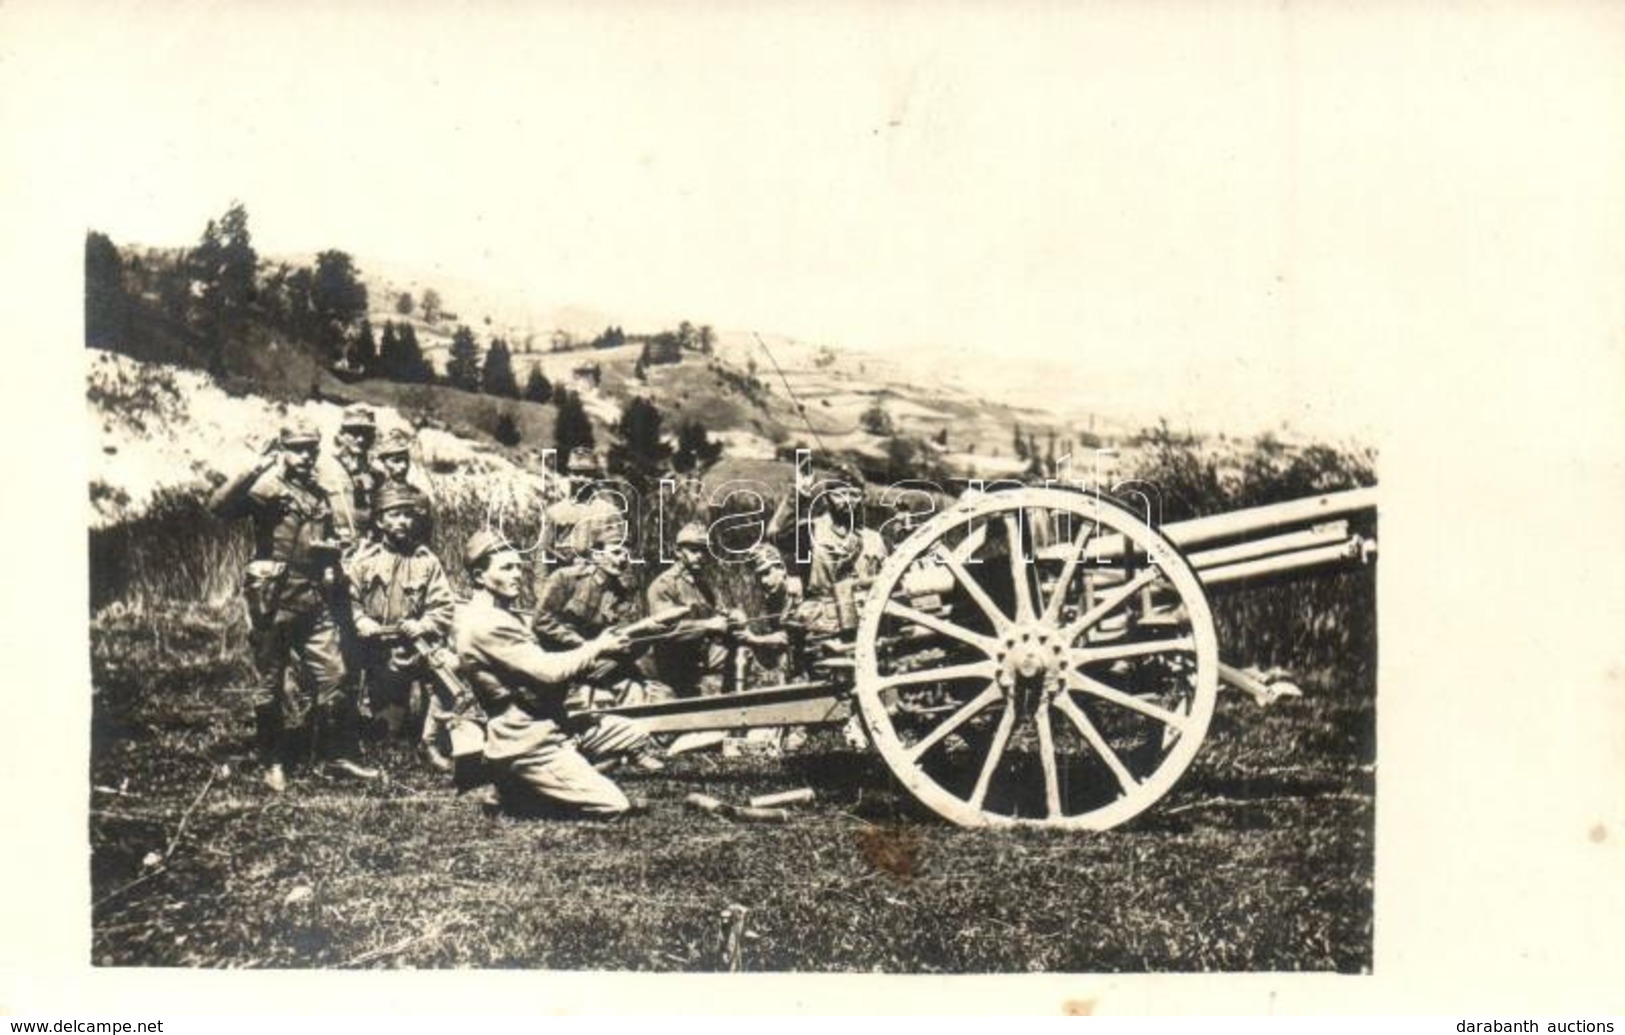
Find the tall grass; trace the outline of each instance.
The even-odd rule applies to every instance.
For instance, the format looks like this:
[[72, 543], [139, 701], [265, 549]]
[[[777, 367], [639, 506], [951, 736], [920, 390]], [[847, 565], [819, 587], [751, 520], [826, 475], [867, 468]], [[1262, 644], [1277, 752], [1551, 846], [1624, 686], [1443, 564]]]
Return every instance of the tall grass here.
[[[1335, 673], [1336, 688], [1359, 694], [1371, 690], [1375, 680], [1376, 608], [1374, 568], [1313, 572], [1220, 589], [1215, 595], [1214, 609], [1222, 655], [1237, 663], [1289, 668], [1295, 673]], [[1136, 481], [1152, 487], [1161, 503], [1162, 520], [1170, 522], [1376, 484], [1374, 453], [1367, 449], [1342, 449], [1322, 444], [1294, 448], [1267, 435], [1249, 442], [1230, 441], [1218, 447], [1170, 432], [1166, 424], [1142, 434], [1143, 453], [1132, 474]], [[1359, 531], [1375, 535], [1375, 518]]]

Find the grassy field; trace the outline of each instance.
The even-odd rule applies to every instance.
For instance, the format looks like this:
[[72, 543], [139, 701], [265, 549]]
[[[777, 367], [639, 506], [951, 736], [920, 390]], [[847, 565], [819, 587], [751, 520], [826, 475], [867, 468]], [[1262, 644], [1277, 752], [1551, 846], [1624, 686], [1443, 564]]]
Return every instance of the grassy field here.
[[[851, 750], [834, 734], [816, 735], [804, 750], [776, 759], [681, 756], [661, 775], [624, 778], [623, 787], [649, 801], [649, 812], [603, 825], [493, 817], [399, 753], [384, 757], [389, 779], [368, 785], [304, 775], [281, 797], [264, 790], [247, 760], [246, 666], [234, 614], [193, 606], [168, 615], [113, 609], [92, 623], [96, 697], [90, 810], [94, 964], [262, 967], [520, 967], [673, 971], [726, 969], [727, 910], [746, 909], [738, 963], [748, 971], [951, 972], [1249, 970], [1369, 970], [1371, 959], [1374, 687], [1328, 670], [1299, 676], [1307, 695], [1264, 710], [1226, 694], [1197, 763], [1168, 797], [1135, 822], [1101, 835], [959, 830], [918, 809], [872, 755]], [[818, 796], [783, 825], [743, 824], [691, 811], [682, 800], [695, 790], [737, 802], [753, 794], [807, 786]]]

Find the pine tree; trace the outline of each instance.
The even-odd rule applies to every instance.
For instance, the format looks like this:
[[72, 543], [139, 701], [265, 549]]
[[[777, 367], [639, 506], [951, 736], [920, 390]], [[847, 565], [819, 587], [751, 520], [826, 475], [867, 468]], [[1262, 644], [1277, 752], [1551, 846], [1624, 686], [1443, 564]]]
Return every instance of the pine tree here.
[[609, 449], [608, 462], [611, 470], [634, 478], [646, 479], [655, 475], [670, 456], [671, 449], [661, 438], [662, 415], [652, 401], [636, 395], [626, 405], [616, 426], [617, 442]]
[[698, 421], [690, 420], [682, 423], [679, 428], [677, 450], [672, 461], [678, 471], [685, 472], [714, 463], [720, 456], [723, 448], [722, 443], [711, 440], [705, 426]]
[[592, 448], [596, 442], [591, 422], [586, 413], [578, 394], [560, 386], [557, 392], [557, 411], [554, 430], [554, 444], [561, 456], [567, 457], [570, 451], [577, 447]]
[[870, 434], [881, 436], [889, 436], [895, 434], [895, 429], [892, 419], [877, 396], [866, 410], [861, 414], [859, 422], [861, 427]]
[[411, 383], [431, 383], [434, 379], [434, 370], [422, 351], [412, 324], [403, 322], [398, 329], [401, 380]]
[[494, 338], [486, 353], [482, 375], [482, 391], [488, 395], [517, 399], [521, 395], [513, 368], [511, 350], [504, 339]]
[[481, 365], [478, 346], [473, 333], [466, 325], [458, 325], [452, 339], [446, 373], [448, 383], [454, 387], [473, 392], [479, 391], [481, 386]]
[[392, 381], [402, 381], [406, 380], [401, 374], [400, 340], [396, 330], [394, 321], [386, 321], [381, 332], [378, 351], [378, 367], [380, 375]]
[[432, 288], [428, 288], [424, 292], [420, 302], [424, 320], [431, 325], [437, 323], [441, 315], [442, 299], [438, 292]]
[[85, 304], [85, 344], [89, 347], [127, 347], [128, 304], [123, 282], [123, 264], [117, 248], [106, 235], [93, 231], [87, 233], [85, 258], [86, 277]]
[[499, 413], [496, 419], [493, 435], [499, 443], [509, 446], [517, 446], [522, 439], [522, 434], [514, 414], [511, 410], [505, 409]]
[[255, 297], [256, 253], [252, 246], [246, 209], [235, 201], [218, 222], [210, 219], [197, 247], [186, 256], [185, 265], [190, 282], [190, 292], [195, 301], [192, 314], [194, 321], [211, 345], [208, 362], [210, 372], [218, 374], [224, 371], [224, 346], [243, 326]]
[[310, 286], [311, 305], [317, 322], [318, 341], [336, 358], [349, 328], [365, 317], [368, 311], [368, 292], [351, 257], [347, 253], [336, 250], [327, 250], [318, 254]]
[[528, 375], [524, 391], [524, 398], [529, 401], [539, 403], [545, 403], [551, 400], [553, 388], [543, 373], [539, 363], [533, 363]]
[[363, 319], [355, 339], [351, 342], [348, 353], [349, 366], [368, 377], [376, 376], [379, 369], [379, 348], [375, 340], [370, 321]]

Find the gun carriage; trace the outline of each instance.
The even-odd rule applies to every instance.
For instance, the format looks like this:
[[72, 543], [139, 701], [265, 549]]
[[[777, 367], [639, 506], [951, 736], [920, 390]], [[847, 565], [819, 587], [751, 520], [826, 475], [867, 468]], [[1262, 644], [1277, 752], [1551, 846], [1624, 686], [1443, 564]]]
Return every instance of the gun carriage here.
[[1190, 764], [1205, 737], [1221, 684], [1235, 687], [1267, 705], [1282, 689], [1221, 661], [1208, 595], [1221, 587], [1329, 566], [1367, 563], [1374, 555], [1375, 489], [1359, 489], [1153, 527], [1141, 516], [1097, 495], [1060, 488], [1017, 488], [962, 501], [920, 525], [894, 551], [851, 611], [844, 649], [818, 667], [825, 678], [710, 697], [612, 709], [661, 732], [840, 723], [858, 714], [869, 741], [901, 784], [926, 807], [960, 826], [1017, 825], [1100, 831], [1128, 821], [1164, 796]]

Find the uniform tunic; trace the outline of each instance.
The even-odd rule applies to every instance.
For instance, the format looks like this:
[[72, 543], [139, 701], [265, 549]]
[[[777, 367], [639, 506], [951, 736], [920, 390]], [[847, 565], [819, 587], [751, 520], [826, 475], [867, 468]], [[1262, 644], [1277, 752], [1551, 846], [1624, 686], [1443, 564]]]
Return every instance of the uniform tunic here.
[[438, 558], [423, 545], [403, 553], [384, 542], [370, 541], [360, 546], [347, 565], [350, 602], [356, 631], [363, 645], [360, 655], [368, 691], [375, 708], [406, 704], [414, 683], [427, 675], [426, 667], [410, 643], [382, 643], [370, 638], [384, 628], [397, 626], [408, 618], [428, 623], [436, 637], [446, 638], [452, 625], [455, 601], [450, 583]]
[[632, 721], [605, 716], [586, 728], [572, 729], [564, 708], [567, 685], [590, 667], [596, 656], [588, 647], [561, 652], [544, 651], [521, 619], [482, 593], [457, 611], [452, 634], [471, 686], [490, 719], [484, 756], [495, 774], [506, 805], [520, 809], [538, 804], [573, 813], [606, 816], [624, 812], [630, 805], [618, 787], [594, 768], [590, 757], [634, 752], [647, 744], [647, 734]]
[[555, 502], [544, 510], [540, 549], [537, 554], [533, 596], [539, 602], [546, 598], [548, 582], [557, 574], [585, 566], [595, 531], [605, 527], [625, 527], [625, 516], [614, 502], [601, 495], [593, 495], [581, 500], [568, 499]]
[[[656, 675], [682, 696], [692, 696], [704, 692], [716, 692], [728, 674], [730, 650], [716, 635], [696, 631], [658, 642], [653, 653]], [[712, 590], [678, 562], [672, 565], [655, 578], [647, 592], [649, 614], [655, 614], [679, 606], [689, 608], [685, 621], [705, 620], [718, 614], [716, 599]]]
[[[595, 637], [607, 629], [636, 621], [640, 617], [638, 600], [628, 576], [613, 577], [603, 570], [590, 565], [580, 565], [556, 573], [538, 610], [569, 630], [580, 640]], [[651, 679], [638, 667], [635, 653], [602, 659], [594, 668], [591, 682], [607, 691], [596, 700], [590, 689], [580, 685], [571, 693], [571, 708], [650, 703], [671, 699], [675, 696], [669, 688]]]
[[379, 474], [371, 468], [365, 457], [358, 454], [338, 453], [336, 463], [318, 465], [317, 477], [331, 497], [337, 531], [340, 537], [350, 543], [357, 543], [369, 535], [372, 529], [374, 500], [381, 481]]

